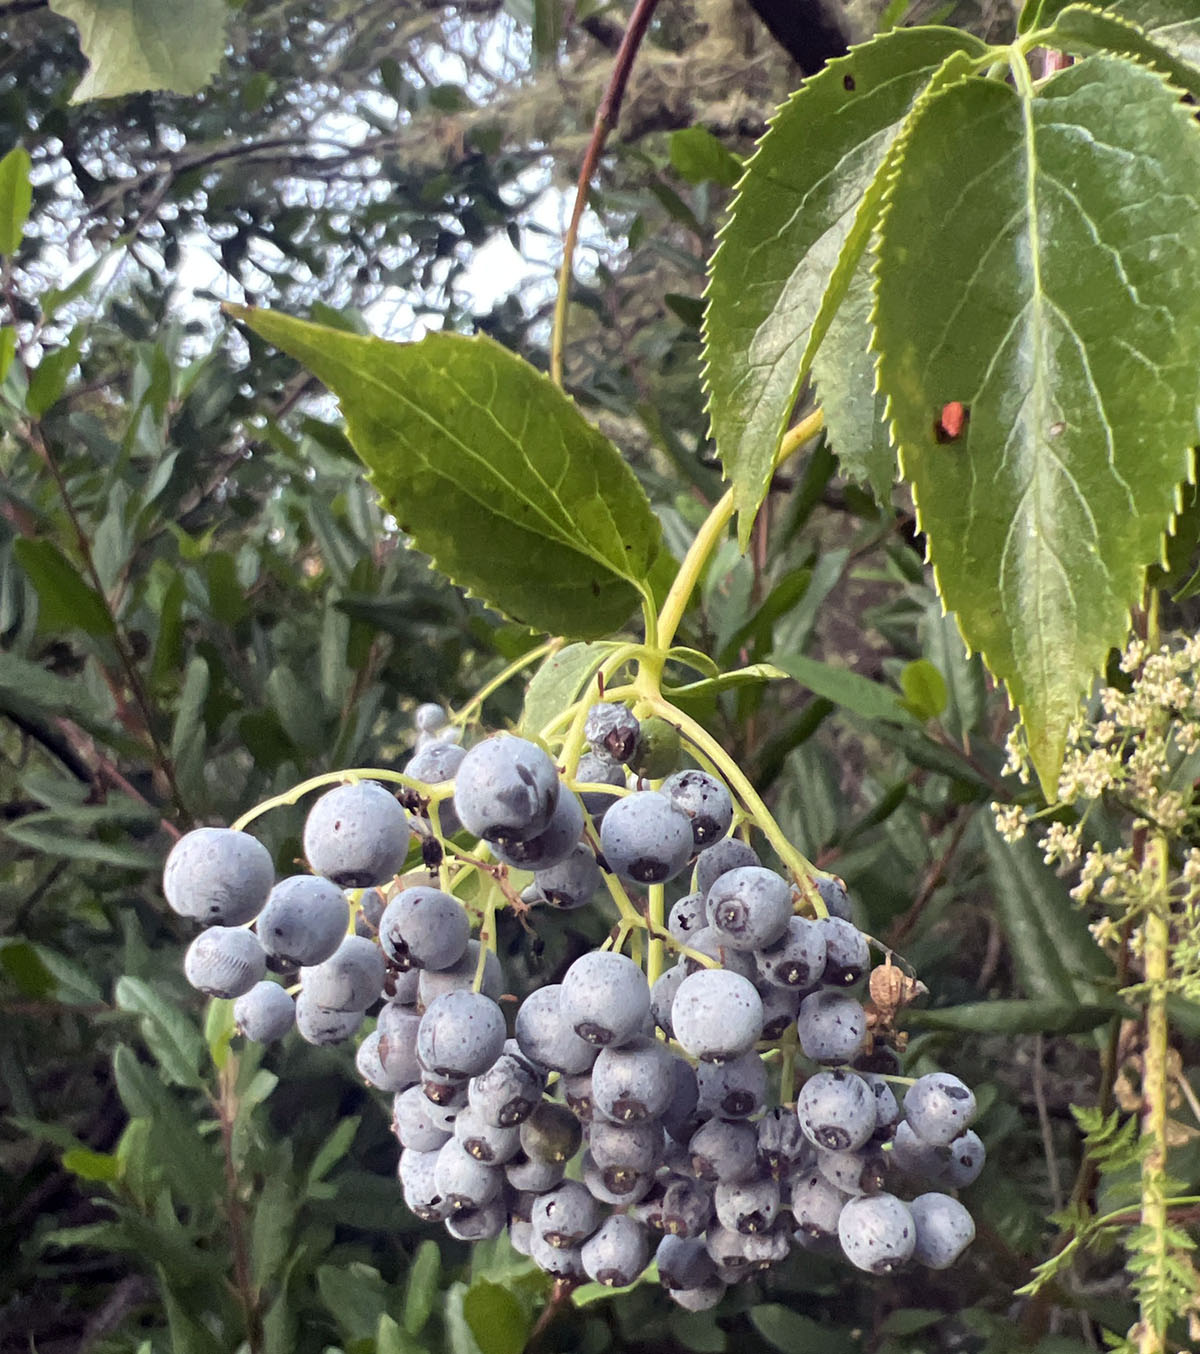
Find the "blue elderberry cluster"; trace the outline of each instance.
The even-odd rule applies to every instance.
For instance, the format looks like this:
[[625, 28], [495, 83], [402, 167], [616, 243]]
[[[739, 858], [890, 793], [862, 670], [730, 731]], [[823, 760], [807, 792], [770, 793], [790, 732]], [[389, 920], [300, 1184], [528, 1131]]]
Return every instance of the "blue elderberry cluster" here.
[[[417, 710], [417, 746], [403, 773], [429, 793], [403, 796], [369, 779], [340, 785], [315, 800], [304, 825], [303, 848], [311, 871], [276, 880], [269, 852], [247, 832], [202, 827], [179, 840], [166, 863], [163, 889], [172, 908], [203, 926], [184, 959], [188, 980], [207, 995], [234, 999], [237, 1029], [250, 1040], [275, 1041], [294, 1028], [312, 1044], [340, 1043], [361, 1031], [356, 1064], [367, 1083], [392, 1097], [401, 1191], [411, 1211], [465, 1241], [508, 1235], [515, 1248], [557, 1279], [627, 1286], [653, 1262], [668, 1294], [688, 1311], [714, 1306], [731, 1285], [783, 1261], [795, 1247], [840, 1252], [859, 1270], [887, 1275], [913, 1262], [939, 1270], [953, 1264], [975, 1236], [970, 1214], [952, 1193], [975, 1180], [984, 1163], [971, 1090], [951, 1074], [923, 1075], [897, 1099], [900, 1066], [888, 1020], [875, 1020], [859, 995], [871, 970], [870, 943], [854, 924], [844, 885], [832, 876], [814, 880], [827, 915], [812, 916], [807, 894], [771, 868], [733, 828], [736, 809], [728, 788], [705, 769], [681, 768], [678, 735], [615, 704], [599, 704], [586, 715], [586, 749], [569, 783], [541, 745], [504, 733], [462, 748], [436, 704]], [[645, 886], [682, 881], [662, 938], [673, 961], [653, 983], [628, 956], [604, 947], [581, 956], [555, 982], [503, 1003], [507, 980], [496, 953], [471, 935], [477, 920], [429, 869], [424, 881], [404, 872], [412, 841], [462, 844], [506, 868], [525, 905], [584, 908], [614, 875], [633, 900]]]

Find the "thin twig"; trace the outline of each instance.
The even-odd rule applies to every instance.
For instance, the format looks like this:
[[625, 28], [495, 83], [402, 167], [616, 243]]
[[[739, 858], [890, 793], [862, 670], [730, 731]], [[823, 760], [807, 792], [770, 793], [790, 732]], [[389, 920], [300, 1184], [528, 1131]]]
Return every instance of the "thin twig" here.
[[572, 213], [564, 242], [563, 259], [559, 274], [550, 353], [550, 375], [555, 384], [561, 387], [563, 383], [563, 358], [568, 300], [574, 253], [590, 184], [609, 133], [615, 126], [636, 55], [659, 0], [637, 0], [617, 53], [609, 82], [596, 113], [591, 135], [580, 171]]
[[1054, 1145], [1052, 1128], [1045, 1095], [1044, 1068], [1045, 1043], [1043, 1034], [1039, 1032], [1034, 1040], [1033, 1074], [1033, 1092], [1041, 1133], [1051, 1196], [1055, 1213], [1061, 1212], [1063, 1205], [1061, 1176]]
[[90, 583], [108, 614], [112, 627], [112, 643], [140, 714], [145, 733], [152, 746], [157, 766], [166, 780], [171, 797], [180, 813], [186, 817], [187, 811], [176, 780], [171, 760], [155, 729], [149, 696], [107, 596], [92, 553], [90, 541], [78, 517], [64, 477], [36, 422], [31, 422], [23, 429], [26, 439], [49, 470], [74, 533], [78, 550]]

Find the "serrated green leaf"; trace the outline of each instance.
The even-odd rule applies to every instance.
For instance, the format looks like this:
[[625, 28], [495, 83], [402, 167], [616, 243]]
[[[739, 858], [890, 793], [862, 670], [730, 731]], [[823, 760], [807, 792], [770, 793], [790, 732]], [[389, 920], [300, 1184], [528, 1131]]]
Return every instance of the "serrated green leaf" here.
[[706, 379], [713, 433], [727, 477], [734, 483], [742, 547], [771, 476], [775, 453], [789, 420], [802, 381], [846, 288], [875, 220], [883, 189], [882, 167], [907, 111], [944, 61], [956, 52], [978, 57], [986, 48], [971, 35], [947, 29], [925, 28], [890, 32], [827, 64], [778, 111], [747, 170], [711, 266], [704, 331]]
[[1163, 25], [1151, 32], [1137, 25], [1132, 14], [1124, 9], [1118, 13], [1085, 4], [1071, 4], [1057, 14], [1045, 37], [1045, 44], [1077, 56], [1107, 51], [1129, 56], [1161, 70], [1172, 82], [1194, 94], [1200, 94], [1200, 18], [1192, 14], [1190, 24]]
[[74, 103], [148, 90], [168, 90], [181, 94], [196, 94], [208, 83], [220, 64], [224, 53], [227, 7], [222, 0], [50, 0], [50, 9], [73, 22], [79, 31], [80, 43], [90, 65], [71, 98]]
[[[1179, 483], [1189, 470], [1200, 385], [1200, 138], [1176, 97], [1155, 73], [1117, 58], [1093, 56], [1051, 78], [1033, 99], [998, 81], [979, 79], [948, 89], [927, 104], [908, 136], [880, 232], [875, 323], [880, 377], [943, 601], [1021, 711], [1038, 775], [1053, 796], [1068, 724], [1109, 647], [1121, 643], [1148, 564], [1158, 557]], [[939, 441], [938, 418], [952, 400], [969, 408], [969, 421], [956, 441]]]
[[96, 637], [107, 637], [114, 632], [113, 620], [105, 602], [51, 540], [22, 538], [15, 542], [13, 548], [17, 559], [36, 591], [39, 603], [38, 624], [42, 632], [70, 632], [77, 629]]
[[570, 644], [546, 658], [531, 680], [527, 689], [520, 728], [527, 734], [536, 735], [574, 702], [585, 685], [616, 646], [611, 642]]
[[571, 400], [528, 364], [488, 338], [436, 333], [412, 344], [396, 344], [326, 329], [273, 313], [232, 308], [257, 334], [300, 360], [336, 393], [346, 416], [348, 434], [388, 509], [442, 572], [501, 611], [538, 630], [585, 639], [605, 637], [626, 624], [651, 578], [661, 551], [661, 529], [643, 490], [615, 447], [583, 418]]
[[530, 1327], [528, 1316], [516, 1296], [506, 1287], [483, 1280], [475, 1280], [463, 1296], [463, 1315], [482, 1354], [520, 1354], [524, 1350]]
[[926, 658], [908, 662], [901, 671], [899, 679], [907, 707], [919, 720], [926, 721], [939, 718], [946, 709], [948, 701], [948, 691], [945, 679], [935, 666]]
[[[1088, 7], [1103, 10], [1106, 16], [1120, 24], [1135, 26], [1158, 48], [1171, 54], [1174, 59], [1200, 68], [1200, 14], [1192, 0], [1114, 0], [1109, 4]], [[1081, 7], [1076, 0], [1042, 0], [1040, 7], [1032, 4], [1027, 7], [1031, 14], [1032, 27], [1055, 29], [1059, 16], [1068, 9], [1077, 9]], [[1119, 40], [1112, 50], [1120, 52], [1126, 50]]]
[[845, 298], [834, 315], [811, 365], [817, 395], [824, 413], [827, 437], [843, 475], [868, 485], [881, 503], [888, 504], [897, 474], [896, 455], [886, 417], [886, 401], [876, 388], [874, 355], [870, 350], [871, 331], [870, 316], [873, 301], [870, 258], [864, 252], [851, 277]]
[[14, 147], [0, 161], [0, 256], [12, 256], [19, 248], [32, 203], [32, 189], [30, 175], [32, 163], [29, 153], [22, 147]]

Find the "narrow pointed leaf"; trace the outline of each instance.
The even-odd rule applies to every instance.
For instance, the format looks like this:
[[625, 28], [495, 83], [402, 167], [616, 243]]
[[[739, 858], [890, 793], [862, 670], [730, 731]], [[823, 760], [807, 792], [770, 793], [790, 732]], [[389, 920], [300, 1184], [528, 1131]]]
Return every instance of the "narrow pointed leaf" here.
[[387, 507], [401, 527], [447, 576], [496, 608], [537, 630], [586, 639], [604, 637], [621, 628], [638, 605], [641, 587], [655, 580], [662, 533], [644, 492], [615, 447], [585, 420], [572, 401], [527, 363], [488, 338], [437, 332], [416, 343], [398, 344], [318, 326], [270, 312], [230, 308], [257, 333], [303, 363], [339, 397], [346, 419], [347, 433]]
[[[911, 129], [883, 223], [877, 263], [876, 348], [904, 474], [910, 480], [942, 600], [1020, 709], [1042, 786], [1054, 792], [1068, 724], [1109, 647], [1121, 643], [1148, 564], [1157, 560], [1196, 437], [1200, 384], [1200, 131], [1159, 75], [1119, 58], [1093, 56], [1055, 76], [1031, 99], [998, 81], [977, 79], [947, 90], [930, 102]], [[970, 417], [948, 440], [944, 410], [959, 402]]]
[[32, 190], [30, 178], [31, 157], [23, 147], [14, 147], [0, 161], [0, 255], [14, 255], [19, 248], [32, 203]]
[[734, 485], [743, 547], [770, 480], [774, 456], [813, 356], [845, 290], [875, 218], [883, 187], [881, 168], [907, 111], [944, 61], [954, 53], [981, 54], [984, 45], [966, 33], [926, 27], [920, 31], [896, 29], [827, 64], [780, 109], [748, 168], [712, 265], [705, 322], [705, 371], [713, 433], [725, 472]]

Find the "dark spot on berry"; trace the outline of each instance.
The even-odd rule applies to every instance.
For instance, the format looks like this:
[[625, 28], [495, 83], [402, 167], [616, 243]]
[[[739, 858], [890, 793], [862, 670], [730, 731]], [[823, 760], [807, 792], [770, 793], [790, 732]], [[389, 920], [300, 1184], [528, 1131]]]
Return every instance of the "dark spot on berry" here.
[[613, 1035], [612, 1031], [593, 1022], [583, 1022], [575, 1026], [575, 1032], [581, 1038], [590, 1043], [600, 1045], [607, 1045], [612, 1041]]
[[943, 1084], [941, 1088], [948, 1097], [955, 1100], [965, 1100], [969, 1098], [970, 1092], [965, 1088], [957, 1086]]

